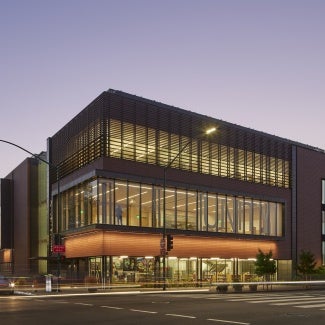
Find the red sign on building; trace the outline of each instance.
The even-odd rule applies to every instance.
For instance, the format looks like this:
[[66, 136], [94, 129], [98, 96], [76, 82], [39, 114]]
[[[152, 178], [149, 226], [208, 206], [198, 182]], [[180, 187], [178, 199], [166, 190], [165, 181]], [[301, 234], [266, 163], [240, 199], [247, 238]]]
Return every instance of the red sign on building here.
[[65, 246], [63, 245], [53, 245], [53, 247], [52, 251], [55, 253], [64, 253], [65, 251]]

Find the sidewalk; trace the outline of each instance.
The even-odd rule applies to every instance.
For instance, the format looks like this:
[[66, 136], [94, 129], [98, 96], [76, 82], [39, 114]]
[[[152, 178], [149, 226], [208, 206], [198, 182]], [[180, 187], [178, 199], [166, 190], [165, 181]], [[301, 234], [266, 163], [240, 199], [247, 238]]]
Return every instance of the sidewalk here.
[[132, 294], [141, 293], [184, 293], [188, 292], [193, 293], [221, 294], [238, 293], [256, 293], [286, 291], [290, 291], [321, 290], [325, 290], [325, 281], [295, 282], [271, 282], [267, 283], [263, 282], [255, 283], [216, 283], [209, 286], [195, 287], [166, 287], [166, 290], [163, 290], [162, 286], [158, 287], [144, 287], [140, 285], [127, 285], [103, 286], [99, 285], [90, 287], [83, 285], [77, 286], [64, 284], [59, 286], [54, 284], [50, 290], [44, 286], [42, 286], [35, 288], [17, 288], [15, 291], [15, 295], [26, 295], [30, 296], [39, 295], [52, 295], [69, 294], [73, 295], [80, 294], [124, 294], [128, 293]]

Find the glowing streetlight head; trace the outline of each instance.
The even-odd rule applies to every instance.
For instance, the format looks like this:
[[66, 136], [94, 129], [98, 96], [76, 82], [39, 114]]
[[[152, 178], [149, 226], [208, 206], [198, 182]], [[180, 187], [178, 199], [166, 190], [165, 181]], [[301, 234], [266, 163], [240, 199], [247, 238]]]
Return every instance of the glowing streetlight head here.
[[208, 135], [216, 131], [218, 129], [216, 127], [212, 127], [206, 130], [206, 134]]

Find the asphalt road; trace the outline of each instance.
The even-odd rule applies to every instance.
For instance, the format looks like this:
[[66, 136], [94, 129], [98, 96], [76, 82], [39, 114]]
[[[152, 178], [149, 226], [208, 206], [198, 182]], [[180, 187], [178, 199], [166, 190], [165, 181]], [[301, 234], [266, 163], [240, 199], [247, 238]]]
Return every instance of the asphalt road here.
[[13, 325], [40, 323], [51, 325], [62, 324], [127, 324], [184, 324], [189, 325], [193, 324], [254, 325], [304, 325], [308, 324], [321, 325], [325, 324], [325, 291], [309, 291], [295, 292], [283, 292], [228, 294], [202, 293], [171, 293], [167, 292], [150, 294], [146, 293], [102, 294], [71, 295], [23, 296], [0, 296], [0, 324]]

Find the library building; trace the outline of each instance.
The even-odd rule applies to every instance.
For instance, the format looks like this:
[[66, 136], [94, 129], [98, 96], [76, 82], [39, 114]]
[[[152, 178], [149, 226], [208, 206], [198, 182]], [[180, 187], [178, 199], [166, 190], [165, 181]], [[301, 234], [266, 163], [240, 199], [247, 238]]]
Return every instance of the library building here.
[[[301, 250], [313, 252], [319, 267], [325, 263], [325, 152], [321, 149], [251, 129], [113, 89], [109, 89], [101, 94], [59, 131], [47, 139], [47, 151], [43, 155], [48, 164], [31, 157], [1, 181], [1, 222], [13, 230], [1, 237], [0, 268], [19, 270], [20, 265], [24, 265], [24, 271], [56, 274], [55, 248], [62, 246], [60, 272], [63, 278], [81, 280], [86, 277], [95, 278], [98, 283], [158, 283], [163, 280], [175, 285], [192, 283], [232, 281], [235, 276], [246, 282], [255, 277], [255, 260], [257, 252], [271, 252], [278, 268], [273, 280], [290, 280], [294, 278], [295, 268]], [[30, 194], [17, 211], [11, 208], [15, 202], [21, 200], [23, 189], [16, 189], [23, 174]], [[28, 249], [19, 253], [14, 243], [25, 238]], [[25, 234], [15, 241], [21, 227], [26, 227]], [[24, 206], [29, 211], [26, 216], [22, 210]], [[20, 218], [28, 219], [18, 225]]]

